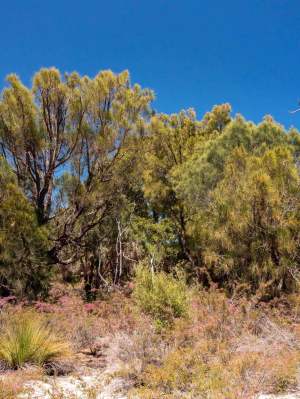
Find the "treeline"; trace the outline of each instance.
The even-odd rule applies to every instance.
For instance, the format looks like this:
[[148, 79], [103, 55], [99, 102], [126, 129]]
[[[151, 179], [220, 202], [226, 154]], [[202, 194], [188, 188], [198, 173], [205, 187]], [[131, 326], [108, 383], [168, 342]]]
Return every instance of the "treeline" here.
[[193, 109], [170, 115], [156, 113], [151, 106], [154, 96], [152, 91], [130, 83], [128, 71], [117, 74], [103, 70], [93, 79], [73, 73], [62, 76], [56, 68], [48, 68], [35, 73], [31, 88], [26, 87], [15, 74], [8, 77], [8, 86], [3, 90], [0, 105], [0, 294], [33, 297], [46, 294], [50, 282], [59, 272], [66, 281], [84, 281], [86, 296], [91, 299], [104, 287], [124, 283], [130, 279], [137, 263], [144, 263], [154, 270], [174, 271], [183, 270], [190, 281], [196, 281], [206, 286], [217, 284], [230, 292], [258, 293], [262, 298], [271, 298], [283, 292], [294, 292], [298, 283], [300, 208], [299, 168], [300, 134], [295, 128], [287, 131], [269, 116], [257, 125], [238, 115], [233, 118], [229, 104], [217, 105], [199, 121]]

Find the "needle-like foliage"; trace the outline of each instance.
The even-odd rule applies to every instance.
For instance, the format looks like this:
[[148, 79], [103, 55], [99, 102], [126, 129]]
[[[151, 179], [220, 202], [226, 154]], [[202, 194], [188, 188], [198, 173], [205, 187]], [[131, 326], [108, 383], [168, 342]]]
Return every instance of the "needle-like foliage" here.
[[65, 357], [69, 355], [69, 349], [68, 344], [58, 337], [38, 314], [30, 311], [17, 312], [15, 315], [9, 314], [4, 318], [1, 328], [0, 341], [0, 360], [10, 367], [15, 369], [23, 366], [27, 363], [41, 366], [48, 362], [56, 360]]

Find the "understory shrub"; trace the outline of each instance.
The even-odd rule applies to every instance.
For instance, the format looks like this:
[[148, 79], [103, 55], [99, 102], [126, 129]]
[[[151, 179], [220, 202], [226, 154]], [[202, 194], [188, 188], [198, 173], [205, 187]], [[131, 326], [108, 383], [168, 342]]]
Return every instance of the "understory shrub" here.
[[57, 360], [68, 355], [69, 351], [68, 344], [58, 337], [41, 316], [35, 312], [23, 310], [24, 311], [18, 311], [14, 314], [8, 313], [1, 319], [0, 344], [0, 360], [5, 363], [8, 367], [16, 369], [27, 363], [43, 366], [41, 365]]
[[179, 275], [175, 277], [164, 272], [159, 272], [155, 273], [143, 265], [137, 267], [135, 275], [133, 296], [140, 310], [154, 318], [158, 327], [164, 327], [173, 323], [174, 319], [187, 316], [188, 312], [189, 296], [189, 292], [184, 277]]
[[300, 355], [297, 334], [285, 320], [282, 313], [279, 314], [270, 307], [259, 307], [248, 301], [242, 299], [235, 301], [231, 298], [227, 298], [222, 291], [212, 289], [208, 291], [200, 290], [191, 299], [191, 311], [189, 319], [179, 319], [175, 321], [172, 330], [168, 330], [168, 334], [164, 335], [164, 343], [169, 342], [159, 361], [155, 363], [150, 361], [139, 375], [135, 386], [130, 393], [132, 398], [138, 397], [145, 399], [159, 398], [174, 399], [208, 398], [219, 399], [251, 399], [260, 393], [276, 393], [289, 391], [295, 388]]

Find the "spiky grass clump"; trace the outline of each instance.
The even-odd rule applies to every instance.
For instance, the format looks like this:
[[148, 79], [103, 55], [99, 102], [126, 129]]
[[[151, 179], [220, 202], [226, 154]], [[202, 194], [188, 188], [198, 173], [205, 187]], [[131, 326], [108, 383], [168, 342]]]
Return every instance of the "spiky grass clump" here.
[[13, 315], [11, 314], [6, 315], [3, 320], [0, 336], [0, 359], [9, 367], [15, 369], [22, 367], [26, 363], [42, 366], [47, 363], [66, 357], [69, 353], [69, 349], [67, 343], [60, 339], [50, 328], [42, 317], [34, 311], [20, 311]]

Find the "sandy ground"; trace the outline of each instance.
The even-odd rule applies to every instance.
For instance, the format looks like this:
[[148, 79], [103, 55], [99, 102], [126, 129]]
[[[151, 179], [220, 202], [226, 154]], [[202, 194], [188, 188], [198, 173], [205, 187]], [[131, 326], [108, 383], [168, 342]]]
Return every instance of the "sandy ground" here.
[[[114, 378], [110, 377], [111, 374], [107, 371], [90, 371], [89, 374], [78, 376], [56, 377], [57, 378], [51, 377], [47, 378], [43, 381], [32, 381], [27, 383], [28, 392], [19, 396], [19, 399], [54, 399], [58, 398], [83, 399], [128, 399], [126, 392], [126, 387], [123, 380], [119, 378]], [[300, 393], [294, 393], [282, 395], [260, 395], [255, 399], [300, 399]]]
[[[121, 369], [117, 362], [113, 362], [114, 366], [104, 358], [93, 359], [91, 356], [82, 355], [77, 358], [79, 366], [71, 375], [56, 377], [45, 377], [41, 380], [33, 380], [29, 381], [25, 384], [26, 392], [18, 396], [18, 399], [110, 399], [128, 399], [127, 393], [130, 389], [130, 384], [123, 379], [116, 377], [116, 373]], [[255, 399], [300, 399], [300, 389], [299, 392], [281, 395], [268, 395], [264, 394], [258, 395]]]
[[125, 396], [121, 393], [124, 388], [124, 382], [118, 378], [110, 378], [108, 372], [101, 373], [95, 371], [87, 375], [80, 376], [56, 377], [57, 378], [51, 377], [47, 378], [43, 381], [30, 381], [25, 385], [27, 393], [19, 395], [19, 399], [54, 399], [58, 398], [83, 399], [127, 399], [127, 396]]

